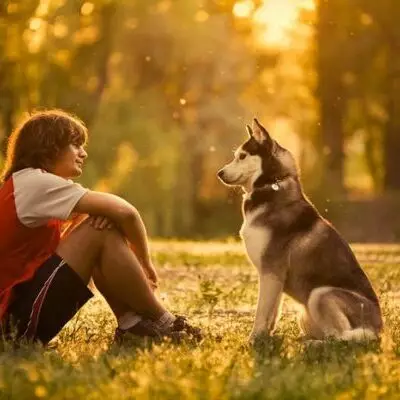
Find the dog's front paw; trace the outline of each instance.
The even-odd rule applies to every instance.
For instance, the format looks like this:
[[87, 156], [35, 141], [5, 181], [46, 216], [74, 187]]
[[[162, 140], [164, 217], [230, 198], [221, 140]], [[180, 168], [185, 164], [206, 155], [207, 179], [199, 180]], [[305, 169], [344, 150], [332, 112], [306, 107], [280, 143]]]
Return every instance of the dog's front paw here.
[[256, 343], [261, 341], [264, 340], [269, 337], [269, 334], [265, 331], [253, 331], [250, 335], [247, 342], [248, 342], [249, 345], [254, 346]]
[[251, 346], [253, 346], [255, 342], [256, 338], [256, 336], [252, 334], [248, 337], [247, 342], [247, 344]]
[[283, 343], [283, 336], [277, 335], [271, 335], [271, 333], [265, 332], [259, 332], [261, 333], [251, 334], [248, 340], [250, 345], [256, 352], [264, 355], [270, 357], [279, 355], [281, 351]]

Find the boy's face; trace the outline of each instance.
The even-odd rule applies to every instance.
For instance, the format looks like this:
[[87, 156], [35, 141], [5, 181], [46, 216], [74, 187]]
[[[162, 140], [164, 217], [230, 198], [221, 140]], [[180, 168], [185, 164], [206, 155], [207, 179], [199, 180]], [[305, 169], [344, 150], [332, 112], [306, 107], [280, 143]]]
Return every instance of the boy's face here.
[[82, 145], [73, 144], [69, 144], [60, 154], [56, 160], [53, 166], [49, 171], [50, 172], [61, 177], [69, 179], [77, 177], [81, 175], [84, 161], [87, 157], [87, 153]]

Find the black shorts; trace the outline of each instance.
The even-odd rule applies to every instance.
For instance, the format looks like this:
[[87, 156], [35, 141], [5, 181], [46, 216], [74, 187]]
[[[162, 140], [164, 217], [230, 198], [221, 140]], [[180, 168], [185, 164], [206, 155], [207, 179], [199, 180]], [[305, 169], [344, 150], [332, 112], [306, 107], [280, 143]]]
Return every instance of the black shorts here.
[[17, 339], [37, 340], [46, 344], [59, 333], [62, 328], [93, 295], [86, 285], [74, 270], [66, 264], [60, 256], [54, 254], [41, 265], [30, 280], [20, 283], [13, 288], [13, 300], [8, 309], [3, 326], [3, 332], [7, 338], [13, 336]]

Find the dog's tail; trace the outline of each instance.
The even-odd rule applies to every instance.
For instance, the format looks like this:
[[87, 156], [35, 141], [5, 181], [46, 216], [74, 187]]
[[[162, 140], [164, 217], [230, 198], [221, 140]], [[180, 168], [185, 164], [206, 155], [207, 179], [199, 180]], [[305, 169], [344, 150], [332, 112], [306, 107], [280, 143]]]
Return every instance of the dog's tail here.
[[378, 336], [375, 331], [369, 328], [366, 328], [360, 327], [355, 329], [347, 330], [345, 331], [341, 334], [340, 339], [346, 341], [353, 341], [360, 342], [376, 340], [378, 339]]

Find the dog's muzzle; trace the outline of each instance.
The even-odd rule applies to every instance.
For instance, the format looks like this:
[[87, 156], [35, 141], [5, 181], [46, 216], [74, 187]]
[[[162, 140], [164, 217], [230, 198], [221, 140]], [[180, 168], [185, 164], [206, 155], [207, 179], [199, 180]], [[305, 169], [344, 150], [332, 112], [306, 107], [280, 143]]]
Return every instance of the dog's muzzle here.
[[234, 185], [240, 180], [241, 176], [241, 175], [236, 179], [232, 180], [232, 177], [229, 176], [229, 174], [227, 174], [224, 168], [220, 170], [219, 170], [217, 174], [218, 177], [224, 184], [229, 185]]

